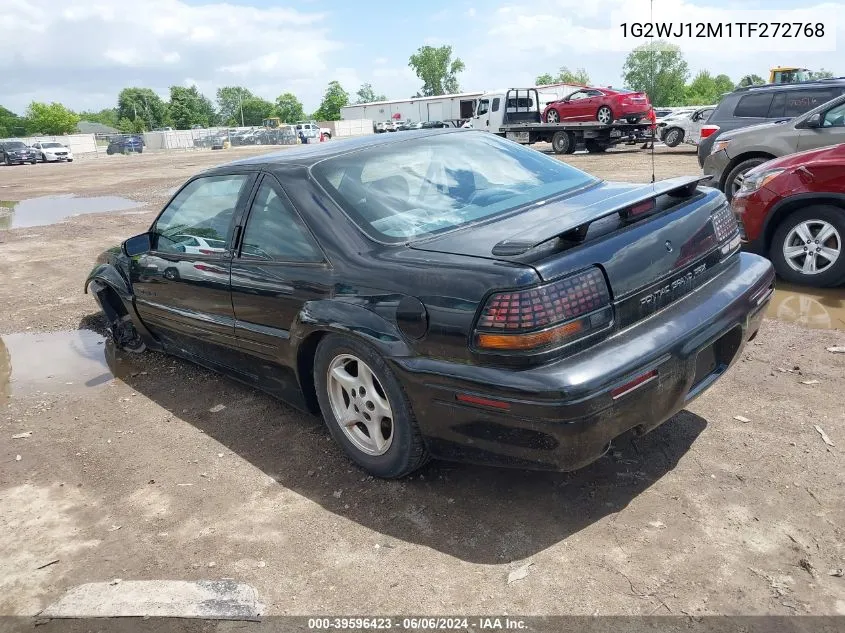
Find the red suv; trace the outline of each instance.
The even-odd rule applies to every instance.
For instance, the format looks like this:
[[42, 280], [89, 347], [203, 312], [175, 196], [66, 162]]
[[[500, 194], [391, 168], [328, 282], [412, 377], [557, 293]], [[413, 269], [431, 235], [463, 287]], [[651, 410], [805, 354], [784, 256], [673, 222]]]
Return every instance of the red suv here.
[[768, 255], [780, 277], [787, 281], [817, 287], [837, 286], [845, 283], [845, 253], [842, 248], [845, 237], [845, 144], [793, 154], [763, 163], [746, 173], [743, 184], [730, 203], [739, 221], [743, 238], [749, 250]]
[[542, 121], [548, 123], [597, 121], [602, 124], [609, 124], [619, 119], [625, 119], [630, 123], [636, 123], [648, 115], [652, 106], [646, 93], [615, 89], [585, 87], [570, 94], [563, 99], [548, 104], [543, 112]]

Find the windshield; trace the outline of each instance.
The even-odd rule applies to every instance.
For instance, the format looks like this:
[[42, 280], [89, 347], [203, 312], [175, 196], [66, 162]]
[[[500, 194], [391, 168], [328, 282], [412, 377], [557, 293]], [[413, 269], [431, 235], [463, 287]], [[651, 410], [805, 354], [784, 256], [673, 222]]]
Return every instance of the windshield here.
[[354, 221], [368, 234], [382, 241], [397, 242], [436, 234], [549, 198], [599, 180], [554, 158], [485, 132], [466, 132], [419, 138], [404, 142], [378, 146], [322, 161], [312, 168], [312, 173]]
[[46, 148], [54, 148], [63, 147], [60, 143], [54, 142], [44, 142], [46, 143], [41, 143], [41, 147]]
[[26, 148], [26, 146], [23, 142], [17, 141], [11, 141], [13, 142], [8, 142], [5, 144], [7, 149], [21, 149]]

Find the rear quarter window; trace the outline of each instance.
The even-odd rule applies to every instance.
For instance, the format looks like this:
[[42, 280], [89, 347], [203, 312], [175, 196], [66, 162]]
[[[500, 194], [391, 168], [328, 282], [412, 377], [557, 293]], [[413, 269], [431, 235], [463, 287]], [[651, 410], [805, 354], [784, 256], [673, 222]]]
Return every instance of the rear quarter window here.
[[790, 117], [799, 116], [817, 107], [841, 94], [841, 90], [825, 89], [827, 90], [820, 90], [792, 91], [786, 95], [783, 116]]
[[764, 93], [748, 94], [741, 97], [734, 110], [734, 116], [740, 118], [767, 118], [774, 95], [770, 92]]

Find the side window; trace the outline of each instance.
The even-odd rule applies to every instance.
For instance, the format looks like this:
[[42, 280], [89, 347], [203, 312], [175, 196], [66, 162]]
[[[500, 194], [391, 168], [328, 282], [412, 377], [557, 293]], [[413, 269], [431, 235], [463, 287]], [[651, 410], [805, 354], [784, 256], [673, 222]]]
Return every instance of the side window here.
[[492, 104], [491, 111], [496, 113], [499, 109], [500, 103], [500, 98], [497, 97], [492, 100]]
[[842, 104], [827, 111], [824, 115], [822, 123], [822, 127], [845, 127], [845, 104]]
[[228, 239], [231, 221], [241, 193], [250, 179], [249, 175], [238, 174], [197, 178], [182, 189], [157, 220], [153, 229], [155, 249], [162, 252], [184, 252], [185, 245], [183, 241], [192, 237], [206, 238], [224, 241]]
[[832, 99], [836, 96], [835, 92], [830, 90], [804, 90], [800, 91], [791, 91], [791, 94], [787, 94], [784, 116], [791, 117], [799, 116], [819, 106]]
[[773, 93], [761, 93], [759, 94], [752, 94], [746, 95], [741, 98], [734, 111], [734, 116], [741, 118], [766, 118], [768, 114], [773, 98]]
[[281, 190], [266, 177], [252, 205], [245, 229], [241, 253], [241, 258], [283, 262], [323, 262], [324, 258], [321, 251]]
[[483, 99], [479, 101], [477, 110], [476, 115], [482, 115], [487, 113], [489, 108], [489, 99]]

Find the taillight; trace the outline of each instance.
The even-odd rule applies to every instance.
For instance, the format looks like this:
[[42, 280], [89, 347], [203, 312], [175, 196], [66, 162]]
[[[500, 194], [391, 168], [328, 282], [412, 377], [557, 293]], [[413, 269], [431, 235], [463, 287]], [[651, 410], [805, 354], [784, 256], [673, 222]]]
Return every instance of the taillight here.
[[723, 258], [729, 256], [740, 247], [741, 243], [739, 228], [736, 217], [729, 206], [725, 204], [712, 213], [711, 219], [717, 239], [721, 245], [721, 250]]
[[543, 349], [561, 346], [606, 328], [612, 321], [612, 311], [609, 292], [604, 276], [600, 269], [594, 267], [552, 283], [524, 290], [496, 293], [488, 299], [480, 315], [475, 332], [475, 346], [481, 350], [524, 351]]
[[631, 206], [618, 212], [623, 221], [632, 221], [650, 213], [656, 209], [656, 202], [654, 198], [648, 200]]
[[700, 139], [702, 140], [712, 135], [720, 129], [718, 125], [705, 125], [701, 127], [700, 135]]

